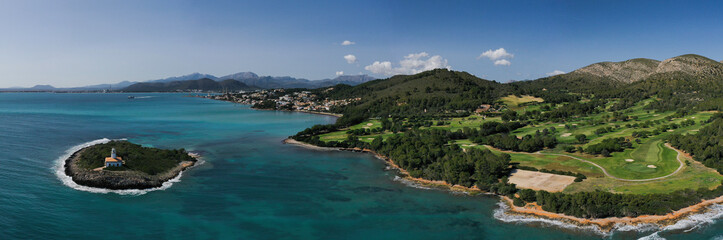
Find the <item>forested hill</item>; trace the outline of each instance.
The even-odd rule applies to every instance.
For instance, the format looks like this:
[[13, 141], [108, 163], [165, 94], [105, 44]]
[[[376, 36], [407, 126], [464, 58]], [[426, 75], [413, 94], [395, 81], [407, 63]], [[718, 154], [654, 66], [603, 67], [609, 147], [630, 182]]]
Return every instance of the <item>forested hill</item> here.
[[137, 83], [122, 89], [122, 91], [131, 92], [163, 92], [186, 91], [197, 91], [195, 90], [204, 91], [237, 91], [242, 90], [246, 91], [259, 89], [256, 87], [250, 86], [236, 80], [231, 80], [231, 79], [218, 82], [208, 78], [205, 78], [197, 80], [175, 81], [169, 82], [157, 82]]
[[437, 69], [413, 75], [399, 75], [386, 79], [370, 81], [356, 86], [338, 85], [331, 90], [322, 91], [318, 93], [330, 99], [345, 99], [360, 98], [360, 100], [335, 111], [362, 117], [401, 116], [436, 115], [449, 115], [458, 112], [468, 113], [483, 104], [492, 104], [500, 97], [509, 95], [512, 90], [511, 86], [493, 81], [484, 80], [465, 72], [450, 71], [445, 69]]
[[648, 59], [636, 59], [620, 62], [606, 62], [593, 64], [569, 73], [528, 81], [524, 81], [512, 83], [520, 94], [529, 94], [543, 97], [552, 93], [568, 92], [604, 98], [622, 98], [629, 105], [636, 101], [654, 96], [661, 100], [655, 103], [650, 107], [663, 110], [671, 110], [683, 107], [696, 107], [702, 110], [721, 110], [723, 93], [719, 90], [723, 88], [723, 63], [715, 61], [699, 55], [689, 54], [660, 61]]
[[689, 54], [660, 61], [640, 58], [619, 62], [606, 62], [593, 64], [569, 73], [528, 81], [523, 81], [504, 84], [479, 78], [468, 73], [438, 69], [411, 75], [400, 75], [385, 79], [370, 81], [356, 86], [338, 85], [333, 87], [314, 90], [320, 97], [335, 100], [360, 98], [346, 106], [330, 110], [348, 116], [339, 120], [341, 124], [355, 123], [370, 117], [395, 116], [449, 116], [469, 114], [482, 104], [496, 104], [500, 98], [511, 94], [520, 95], [532, 95], [554, 103], [574, 102], [583, 98], [594, 99], [618, 99], [615, 109], [625, 109], [646, 98], [658, 99], [649, 105], [648, 109], [669, 110], [685, 109], [693, 111], [700, 110], [723, 110], [723, 64], [699, 55]]

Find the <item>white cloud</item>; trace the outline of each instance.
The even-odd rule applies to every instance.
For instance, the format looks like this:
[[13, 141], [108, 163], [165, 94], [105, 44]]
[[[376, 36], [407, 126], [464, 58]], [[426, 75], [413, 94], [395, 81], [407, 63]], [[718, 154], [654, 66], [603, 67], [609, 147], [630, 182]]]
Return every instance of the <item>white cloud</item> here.
[[546, 73], [547, 76], [551, 76], [563, 74], [567, 73], [559, 70], [555, 70], [552, 72]]
[[355, 42], [347, 40], [344, 40], [341, 44], [342, 46], [346, 46], [355, 44]]
[[477, 59], [485, 58], [489, 58], [492, 62], [493, 61], [495, 66], [508, 66], [512, 63], [508, 59], [514, 58], [514, 54], [508, 52], [503, 48], [498, 48], [500, 49], [493, 50], [491, 49], [484, 52], [477, 57]]
[[425, 52], [413, 53], [406, 56], [399, 63], [399, 67], [393, 67], [391, 61], [376, 61], [364, 68], [373, 73], [387, 75], [410, 74], [415, 74], [421, 72], [440, 68], [451, 69], [451, 66], [449, 66], [447, 60], [438, 55], [436, 55], [429, 57], [429, 54]]
[[494, 63], [495, 66], [499, 66], [501, 65], [506, 66], [510, 66], [511, 62], [505, 59], [499, 59], [501, 60], [496, 60]]
[[334, 74], [337, 76], [341, 76], [344, 75], [344, 72], [342, 71], [338, 71]]
[[498, 48], [500, 49], [492, 50], [488, 50], [479, 55], [477, 59], [482, 59], [480, 58], [486, 57], [490, 59], [490, 60], [507, 59], [513, 58], [514, 56], [513, 54], [509, 53], [503, 48]]
[[356, 63], [357, 59], [355, 55], [349, 54], [347, 55], [345, 55], [344, 58], [347, 62], [347, 63], [351, 64]]
[[375, 73], [387, 75], [394, 75], [394, 71], [392, 68], [392, 63], [388, 61], [381, 62], [377, 61], [376, 61], [370, 65], [366, 66], [364, 69], [369, 71], [373, 73]]

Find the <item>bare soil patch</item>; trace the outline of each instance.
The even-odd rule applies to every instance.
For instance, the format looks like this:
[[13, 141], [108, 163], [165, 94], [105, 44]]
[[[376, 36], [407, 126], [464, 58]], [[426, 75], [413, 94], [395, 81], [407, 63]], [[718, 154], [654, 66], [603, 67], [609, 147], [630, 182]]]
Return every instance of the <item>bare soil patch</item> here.
[[536, 190], [544, 190], [550, 192], [559, 192], [561, 191], [570, 184], [574, 182], [575, 177], [539, 172], [523, 170], [517, 169], [509, 178], [509, 182], [517, 185], [518, 187]]

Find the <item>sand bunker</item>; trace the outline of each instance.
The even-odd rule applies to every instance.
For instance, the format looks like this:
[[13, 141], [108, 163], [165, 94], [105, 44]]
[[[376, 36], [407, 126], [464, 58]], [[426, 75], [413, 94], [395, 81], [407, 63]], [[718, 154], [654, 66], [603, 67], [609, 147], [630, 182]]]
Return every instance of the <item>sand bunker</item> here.
[[564, 127], [566, 125], [562, 124], [557, 125], [560, 127]]
[[550, 192], [557, 192], [561, 191], [570, 184], [574, 182], [575, 177], [546, 173], [532, 171], [522, 170], [516, 170], [509, 178], [509, 182], [517, 185], [518, 187], [536, 190], [544, 190]]
[[634, 162], [634, 159], [625, 159], [626, 162]]
[[369, 126], [372, 126], [374, 124], [372, 123], [369, 123], [365, 125]]
[[658, 167], [654, 166], [656, 165], [647, 165], [648, 168], [653, 168], [653, 169]]
[[562, 137], [568, 137], [572, 135], [572, 133], [565, 133], [560, 136]]

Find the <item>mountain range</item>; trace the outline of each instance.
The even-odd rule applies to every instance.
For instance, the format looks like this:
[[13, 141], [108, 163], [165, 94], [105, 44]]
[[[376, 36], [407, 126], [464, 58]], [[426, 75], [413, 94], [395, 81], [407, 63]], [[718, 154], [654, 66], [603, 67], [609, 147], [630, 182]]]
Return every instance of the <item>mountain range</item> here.
[[[698, 86], [702, 84], [717, 85], [723, 84], [723, 61], [716, 61], [696, 54], [686, 54], [661, 61], [652, 59], [638, 58], [617, 62], [602, 62], [589, 65], [568, 73], [532, 80], [515, 82], [509, 85], [520, 86], [530, 89], [553, 89], [557, 91], [568, 91], [586, 93], [597, 93], [605, 89], [614, 89], [629, 85], [634, 86], [639, 89], [652, 87], [649, 85], [669, 85], [665, 89], [687, 89], [693, 85]], [[0, 89], [0, 91], [86, 91], [110, 89], [128, 91], [165, 91], [192, 90], [184, 87], [202, 87], [198, 90], [217, 90], [222, 89], [241, 90], [281, 88], [318, 88], [343, 84], [354, 86], [376, 80], [368, 75], [340, 76], [333, 79], [312, 80], [289, 77], [260, 76], [252, 72], [240, 72], [219, 77], [210, 74], [194, 73], [186, 75], [139, 82], [126, 81], [113, 84], [103, 84], [72, 88], [55, 88], [49, 85], [38, 85], [31, 88], [18, 88]], [[695, 92], [707, 92], [711, 87]], [[425, 87], [436, 87], [430, 85], [425, 83]], [[207, 80], [216, 81], [215, 85]], [[225, 80], [233, 80], [239, 83], [230, 82]], [[396, 76], [388, 79], [400, 79]], [[408, 85], [409, 83], [399, 82]]]
[[[208, 79], [219, 82], [219, 86], [232, 86], [238, 90], [255, 89], [288, 88], [315, 88], [331, 86], [339, 84], [355, 85], [376, 79], [367, 75], [344, 75], [331, 79], [311, 80], [286, 76], [279, 77], [269, 76], [260, 76], [252, 72], [240, 72], [219, 77], [210, 74], [194, 73], [185, 75], [145, 81], [125, 81], [112, 84], [99, 84], [80, 87], [62, 88], [56, 88], [50, 85], [38, 85], [28, 88], [17, 87], [0, 89], [0, 91], [87, 91], [110, 90], [121, 90], [126, 91], [136, 89], [136, 90], [151, 89], [158, 89], [188, 86], [193, 86], [214, 87], [215, 84], [211, 84], [206, 81], [200, 81], [207, 84], [202, 84], [196, 80]], [[197, 81], [195, 82], [170, 84], [162, 87], [153, 83], [164, 83], [177, 82], [179, 81]], [[226, 80], [234, 80], [248, 86], [244, 86], [230, 82], [222, 83]], [[207, 91], [212, 89], [202, 89], [201, 90]], [[176, 90], [184, 90], [182, 89], [173, 89]]]

